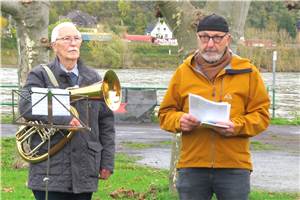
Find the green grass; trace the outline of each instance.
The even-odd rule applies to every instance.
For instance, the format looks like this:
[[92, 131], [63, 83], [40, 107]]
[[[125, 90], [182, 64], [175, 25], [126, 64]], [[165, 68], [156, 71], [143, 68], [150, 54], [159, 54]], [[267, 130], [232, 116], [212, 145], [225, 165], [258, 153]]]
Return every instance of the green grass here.
[[259, 190], [254, 190], [256, 191], [252, 191], [250, 195], [250, 200], [299, 200], [300, 196], [299, 194], [293, 193], [287, 193], [271, 192], [267, 192]]
[[[113, 176], [107, 181], [100, 181], [98, 192], [94, 193], [93, 200], [106, 200], [114, 199], [110, 197], [110, 193], [122, 189], [128, 191], [134, 191], [134, 196], [144, 196], [148, 199], [164, 199], [177, 200], [176, 196], [169, 193], [168, 188], [168, 170], [159, 170], [147, 167], [136, 165], [135, 162], [136, 158], [129, 157], [123, 154], [117, 154], [115, 170]], [[1, 179], [2, 183], [1, 194], [1, 199], [12, 200], [19, 199], [26, 200], [33, 199], [31, 192], [26, 186], [27, 176], [27, 169], [16, 169], [12, 167], [16, 159], [16, 151], [14, 138], [5, 138], [1, 140]], [[132, 198], [128, 198], [120, 191], [119, 195], [124, 197], [118, 199], [134, 199]]]
[[[142, 166], [135, 164], [136, 158], [121, 154], [117, 154], [115, 170], [113, 175], [108, 181], [100, 181], [98, 192], [94, 193], [93, 200], [110, 200], [114, 199], [110, 195], [114, 191], [116, 196], [123, 200], [135, 199], [136, 200], [142, 197], [148, 200], [178, 200], [178, 197], [169, 193], [168, 186], [168, 170], [160, 170]], [[33, 196], [30, 190], [26, 187], [27, 175], [27, 169], [17, 169], [13, 168], [13, 164], [16, 159], [16, 150], [14, 138], [3, 138], [0, 140], [1, 144], [1, 183], [1, 199], [10, 200], [22, 199], [23, 200], [32, 200]], [[299, 199], [300, 195], [295, 193], [273, 193], [257, 190], [251, 192], [250, 196], [250, 200], [294, 200]]]
[[271, 120], [271, 124], [274, 125], [300, 125], [300, 116], [296, 116], [296, 117], [292, 119], [280, 118], [272, 118]]
[[0, 118], [1, 124], [11, 124], [13, 120], [13, 116], [11, 115], [1, 115]]
[[258, 141], [251, 141], [251, 147], [250, 145], [251, 150], [257, 151], [268, 150], [273, 150], [276, 148], [271, 145], [269, 144], [264, 144]]
[[157, 147], [171, 147], [169, 146], [173, 143], [170, 141], [161, 141], [159, 142], [155, 142], [157, 143], [151, 142], [153, 143], [145, 143], [129, 142], [122, 142], [121, 144], [125, 147], [133, 149], [143, 149]]
[[2, 65], [5, 66], [17, 66], [18, 62], [18, 55], [16, 50], [12, 49], [1, 49], [2, 53], [1, 52], [1, 57]]
[[128, 142], [127, 142], [122, 142], [122, 144], [121, 142], [122, 146], [133, 149], [142, 149], [151, 148], [155, 146], [155, 144], [145, 143]]

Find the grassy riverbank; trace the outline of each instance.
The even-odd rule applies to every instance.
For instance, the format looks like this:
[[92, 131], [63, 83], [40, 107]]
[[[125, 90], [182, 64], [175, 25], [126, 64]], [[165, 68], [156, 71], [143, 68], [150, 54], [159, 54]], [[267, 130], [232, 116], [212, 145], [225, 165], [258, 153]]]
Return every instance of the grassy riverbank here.
[[291, 119], [281, 118], [275, 118], [271, 119], [271, 124], [276, 125], [300, 125], [300, 116], [296, 116], [296, 117]]
[[[136, 158], [129, 157], [123, 154], [118, 154], [116, 158], [116, 165], [114, 175], [107, 181], [101, 181], [99, 187], [99, 191], [93, 195], [93, 200], [127, 199], [176, 200], [179, 198], [176, 195], [169, 193], [168, 186], [168, 170], [160, 170], [135, 164]], [[14, 164], [17, 158], [14, 138], [6, 138], [0, 140], [1, 144], [1, 199], [12, 200], [18, 199], [27, 200], [33, 199], [33, 194], [26, 188], [27, 172], [27, 168], [16, 168]], [[296, 200], [300, 197], [299, 194], [293, 193], [285, 193], [269, 192], [258, 190], [251, 191], [250, 200]]]
[[[300, 125], [300, 116], [296, 116], [296, 117], [291, 119], [283, 118], [277, 118], [271, 119], [271, 124], [274, 125]], [[12, 115], [1, 115], [0, 118], [0, 123], [5, 124], [11, 124], [12, 122]], [[158, 123], [158, 118], [156, 116], [152, 116], [152, 122], [154, 123]]]
[[[183, 55], [178, 54], [178, 46], [159, 46], [151, 43], [131, 42], [125, 42], [119, 39], [118, 42], [110, 44], [112, 46], [101, 46], [101, 44], [83, 42], [81, 49], [81, 57], [87, 65], [96, 68], [149, 68], [153, 69], [160, 68], [173, 69], [183, 62]], [[276, 66], [278, 72], [300, 72], [300, 53], [299, 48], [295, 48], [279, 45], [273, 49], [241, 46], [239, 44], [238, 49], [238, 54], [242, 57], [251, 59], [252, 63], [258, 67], [262, 71], [272, 71], [272, 54], [275, 49], [278, 53], [278, 60]], [[1, 58], [2, 62], [2, 66], [17, 66], [17, 48], [10, 43], [15, 42], [11, 39], [2, 40]], [[50, 50], [50, 59], [53, 59], [53, 52]], [[107, 48], [105, 52], [99, 53], [99, 52], [103, 51], [103, 48]]]
[[[88, 42], [83, 42], [81, 49], [81, 57], [86, 65], [96, 68], [161, 68], [176, 68], [183, 59], [177, 55], [178, 47], [174, 46], [161, 46], [155, 45], [148, 43], [141, 43], [137, 42], [123, 43], [123, 52], [114, 53], [113, 55], [106, 55], [106, 52], [104, 52], [105, 56], [101, 57], [101, 55], [95, 56], [94, 53], [100, 51], [102, 46], [98, 47]], [[1, 65], [7, 67], [17, 67], [17, 49], [12, 47], [8, 48], [4, 48], [2, 47], [0, 55], [2, 61]], [[114, 57], [118, 57], [118, 64], [111, 61]], [[50, 60], [54, 58], [53, 52], [49, 50], [50, 56]]]
[[[283, 118], [277, 118], [271, 119], [271, 124], [274, 125], [300, 125], [300, 116], [298, 116], [296, 117], [291, 119]], [[12, 115], [1, 115], [0, 118], [0, 123], [5, 124], [11, 124], [12, 122]], [[152, 117], [152, 122], [154, 123], [158, 123], [158, 118], [155, 116]]]

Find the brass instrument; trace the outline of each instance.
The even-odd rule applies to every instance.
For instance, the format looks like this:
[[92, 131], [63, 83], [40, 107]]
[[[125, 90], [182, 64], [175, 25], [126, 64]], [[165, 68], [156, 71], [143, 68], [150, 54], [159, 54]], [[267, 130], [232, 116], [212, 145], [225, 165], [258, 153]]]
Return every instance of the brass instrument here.
[[[26, 161], [32, 163], [37, 163], [45, 160], [48, 158], [48, 154], [51, 156], [58, 152], [72, 137], [75, 131], [70, 128], [68, 134], [65, 134], [59, 142], [51, 147], [48, 152], [41, 154], [39, 152], [43, 144], [50, 140], [50, 138], [60, 131], [60, 129], [54, 128], [46, 128], [39, 126], [43, 123], [39, 121], [31, 121], [25, 126], [21, 126], [16, 135], [16, 139], [17, 149], [21, 157]], [[86, 87], [78, 88], [72, 88], [68, 89], [70, 92], [70, 96], [71, 100], [76, 100], [80, 96], [84, 96], [89, 99], [103, 99], [109, 108], [113, 111], [117, 110], [119, 108], [121, 101], [121, 95], [122, 93], [120, 83], [118, 78], [114, 71], [108, 70], [105, 74], [102, 82], [99, 82]], [[33, 136], [40, 137], [40, 143], [31, 149], [31, 140]], [[79, 116], [75, 108], [71, 106], [70, 112], [79, 119]]]

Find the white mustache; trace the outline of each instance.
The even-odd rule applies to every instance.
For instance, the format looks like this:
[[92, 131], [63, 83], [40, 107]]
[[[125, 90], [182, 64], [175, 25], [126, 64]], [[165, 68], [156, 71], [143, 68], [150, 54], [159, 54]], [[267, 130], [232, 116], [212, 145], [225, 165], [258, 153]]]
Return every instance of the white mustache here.
[[217, 50], [213, 49], [207, 49], [203, 52], [206, 53], [217, 53]]
[[71, 48], [73, 49], [69, 49], [68, 52], [76, 51], [76, 52], [80, 51], [76, 48]]

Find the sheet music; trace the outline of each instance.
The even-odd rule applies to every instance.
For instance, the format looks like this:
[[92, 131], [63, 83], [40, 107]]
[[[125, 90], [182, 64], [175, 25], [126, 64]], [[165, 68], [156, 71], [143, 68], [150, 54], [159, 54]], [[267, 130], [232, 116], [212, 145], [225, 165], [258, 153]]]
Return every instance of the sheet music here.
[[[48, 97], [47, 99], [48, 90], [50, 90], [54, 96], [52, 98], [52, 108], [53, 116], [70, 116], [70, 111], [69, 113], [70, 105], [70, 99], [69, 92], [68, 90], [53, 88], [50, 89], [46, 88], [38, 88], [34, 87], [30, 89], [33, 92], [31, 96], [32, 102], [32, 115], [48, 115]], [[37, 105], [33, 104], [37, 103]]]
[[189, 94], [189, 113], [196, 117], [200, 122], [206, 122], [210, 123], [221, 122], [225, 122], [229, 121], [230, 113], [230, 109], [231, 105], [229, 103], [225, 102], [214, 102], [195, 94]]

